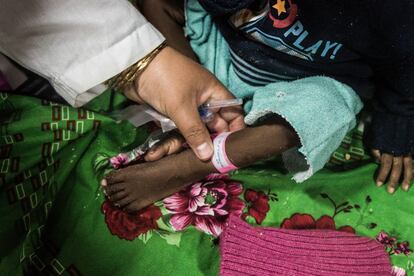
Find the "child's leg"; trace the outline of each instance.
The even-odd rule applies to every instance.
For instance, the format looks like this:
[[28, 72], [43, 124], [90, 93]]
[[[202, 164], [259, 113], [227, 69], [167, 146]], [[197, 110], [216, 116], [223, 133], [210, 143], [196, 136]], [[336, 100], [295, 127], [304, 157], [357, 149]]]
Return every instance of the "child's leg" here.
[[[110, 200], [114, 202], [117, 206], [124, 207], [128, 212], [136, 211], [181, 189], [191, 183], [201, 179], [210, 173], [217, 172], [211, 162], [203, 162], [198, 159], [191, 150], [186, 150], [178, 154], [172, 155], [157, 161], [144, 163], [128, 167], [112, 173], [103, 181], [103, 187]], [[299, 139], [294, 130], [286, 124], [283, 119], [278, 118], [269, 123], [264, 124], [253, 128], [247, 128], [232, 134], [228, 137], [226, 145], [226, 151], [231, 162], [239, 167], [244, 167], [250, 165], [259, 160], [262, 160], [280, 154], [286, 150], [299, 145]]]
[[140, 5], [140, 9], [142, 13], [147, 19], [150, 22], [164, 35], [167, 41], [168, 45], [190, 58], [197, 61], [197, 59], [187, 39], [184, 34], [185, 17], [184, 14], [184, 0], [143, 0]]

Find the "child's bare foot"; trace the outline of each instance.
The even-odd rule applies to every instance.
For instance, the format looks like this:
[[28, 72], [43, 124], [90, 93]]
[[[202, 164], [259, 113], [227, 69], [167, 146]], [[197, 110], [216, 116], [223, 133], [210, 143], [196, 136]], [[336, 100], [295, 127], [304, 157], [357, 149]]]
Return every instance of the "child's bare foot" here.
[[[156, 163], [143, 163], [141, 164], [133, 165], [113, 172], [104, 179], [101, 183], [105, 193], [115, 206], [122, 208], [129, 212], [137, 211], [144, 207], [161, 198], [163, 191], [161, 187], [175, 179], [172, 174], [170, 175], [171, 170], [168, 168], [164, 168]], [[172, 165], [172, 163], [164, 163], [163, 165]], [[160, 172], [164, 172], [161, 175]]]
[[[102, 187], [109, 200], [113, 202], [115, 206], [122, 208], [129, 212], [137, 211], [158, 200], [170, 195], [197, 180], [202, 178], [215, 169], [206, 163], [197, 160], [192, 151], [188, 149], [178, 154], [172, 155], [157, 161], [138, 164], [112, 172], [101, 182]], [[164, 154], [163, 149], [157, 154]]]

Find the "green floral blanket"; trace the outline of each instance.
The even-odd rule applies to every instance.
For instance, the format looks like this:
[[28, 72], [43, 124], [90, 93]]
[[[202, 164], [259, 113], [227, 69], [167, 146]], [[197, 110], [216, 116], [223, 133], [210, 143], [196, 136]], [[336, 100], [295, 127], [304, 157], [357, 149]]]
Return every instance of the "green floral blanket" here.
[[120, 95], [108, 91], [86, 107], [78, 109], [32, 98], [1, 93], [0, 98], [0, 275], [217, 275], [219, 268], [218, 236], [228, 215], [235, 212], [251, 224], [298, 229], [336, 229], [370, 237], [383, 244], [389, 254], [393, 264], [406, 270], [409, 275], [414, 271], [414, 261], [409, 242], [414, 242], [413, 191], [406, 193], [398, 191], [392, 196], [373, 184], [373, 174], [377, 166], [367, 159], [361, 146], [361, 134], [358, 129], [349, 134], [333, 156], [328, 167], [304, 183], [296, 185], [286, 173], [277, 159], [261, 163], [230, 175], [213, 175], [133, 215], [123, 213], [106, 202], [98, 183], [99, 176], [93, 168], [98, 153], [110, 156], [132, 149], [144, 141], [149, 131], [148, 127], [135, 128], [127, 122], [117, 123], [106, 114], [125, 105], [125, 99]]

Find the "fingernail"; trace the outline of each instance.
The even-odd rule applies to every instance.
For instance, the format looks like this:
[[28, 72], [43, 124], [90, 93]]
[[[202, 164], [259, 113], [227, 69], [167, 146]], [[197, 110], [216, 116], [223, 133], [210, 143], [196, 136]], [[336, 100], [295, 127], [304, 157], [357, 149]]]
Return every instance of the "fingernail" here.
[[201, 159], [207, 159], [211, 157], [213, 153], [213, 150], [210, 144], [206, 142], [200, 145], [196, 148], [197, 154]]
[[395, 192], [395, 188], [393, 187], [388, 187], [388, 192], [392, 194]]
[[106, 179], [103, 179], [101, 182], [101, 186], [106, 187], [107, 186], [107, 182]]
[[406, 193], [408, 191], [410, 186], [407, 184], [403, 184], [402, 187], [402, 188]]
[[384, 183], [381, 181], [377, 181], [376, 184], [378, 187], [382, 186]]

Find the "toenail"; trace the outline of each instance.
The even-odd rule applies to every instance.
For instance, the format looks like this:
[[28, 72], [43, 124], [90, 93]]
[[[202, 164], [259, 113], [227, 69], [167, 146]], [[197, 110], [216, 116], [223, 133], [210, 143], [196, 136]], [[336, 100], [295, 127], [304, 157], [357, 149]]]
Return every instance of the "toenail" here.
[[389, 187], [388, 190], [389, 193], [393, 194], [395, 192], [395, 188], [393, 187]]
[[101, 186], [102, 186], [106, 187], [107, 185], [107, 180], [105, 179], [104, 178], [101, 182]]

